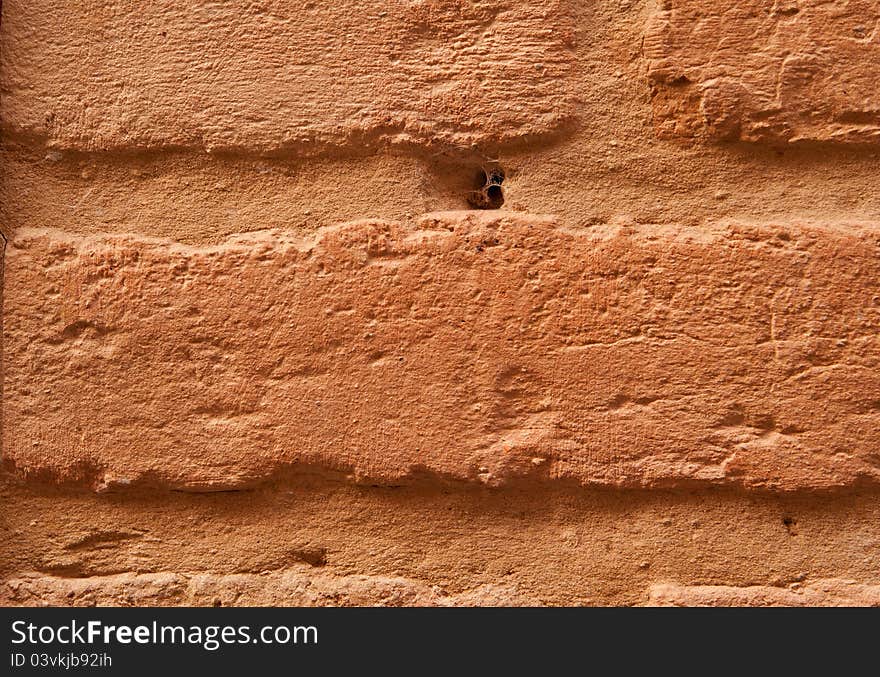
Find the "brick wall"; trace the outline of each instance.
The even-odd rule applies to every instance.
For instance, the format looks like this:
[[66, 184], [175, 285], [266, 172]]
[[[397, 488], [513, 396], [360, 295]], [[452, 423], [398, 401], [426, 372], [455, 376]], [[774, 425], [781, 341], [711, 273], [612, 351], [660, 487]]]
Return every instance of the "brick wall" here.
[[5, 0], [0, 25], [0, 228], [4, 237], [0, 601], [12, 604], [880, 604], [880, 64], [880, 10], [872, 0], [630, 0], [493, 2], [456, 0], [83, 3]]

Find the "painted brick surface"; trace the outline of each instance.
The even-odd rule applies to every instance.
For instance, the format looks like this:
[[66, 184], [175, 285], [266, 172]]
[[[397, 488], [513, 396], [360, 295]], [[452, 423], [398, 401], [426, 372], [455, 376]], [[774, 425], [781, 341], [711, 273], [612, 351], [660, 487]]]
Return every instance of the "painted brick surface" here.
[[444, 0], [83, 3], [6, 0], [0, 21], [0, 232], [3, 237], [0, 441], [0, 603], [11, 605], [695, 605], [794, 606], [880, 604], [880, 173], [878, 167], [880, 10], [869, 0], [617, 0], [529, 2]]

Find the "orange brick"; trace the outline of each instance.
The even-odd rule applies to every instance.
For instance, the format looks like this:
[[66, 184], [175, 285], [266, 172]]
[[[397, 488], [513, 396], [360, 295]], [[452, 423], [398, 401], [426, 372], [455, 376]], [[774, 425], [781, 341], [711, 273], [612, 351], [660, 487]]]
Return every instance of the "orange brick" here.
[[644, 46], [654, 90], [655, 125], [660, 136], [730, 139], [772, 143], [821, 142], [872, 144], [880, 143], [880, 6], [872, 0], [853, 0], [842, 4], [817, 0], [667, 0], [648, 28]]
[[880, 260], [875, 228], [734, 225], [696, 232], [645, 226], [571, 231], [544, 217], [459, 212], [425, 216], [416, 228], [368, 220], [322, 230], [313, 238], [299, 239], [273, 231], [237, 236], [218, 246], [199, 248], [133, 236], [72, 237], [55, 231], [22, 230], [10, 244], [5, 259], [4, 332], [4, 454], [21, 475], [102, 486], [142, 482], [192, 489], [245, 487], [291, 469], [316, 468], [389, 484], [424, 474], [495, 485], [525, 478], [630, 487], [723, 484], [784, 490], [823, 489], [880, 481], [880, 338]]
[[7, 131], [44, 138], [52, 147], [88, 150], [128, 148], [193, 147], [210, 150], [291, 151], [316, 152], [346, 145], [345, 153], [359, 147], [388, 144], [451, 145], [494, 144], [553, 132], [572, 117], [573, 20], [564, 0], [545, 2], [462, 2], [458, 0], [303, 2], [276, 0], [265, 2], [182, 3], [171, 0], [123, 5], [109, 1], [60, 4], [46, 0], [6, 0], [0, 38], [2, 42], [3, 124]]

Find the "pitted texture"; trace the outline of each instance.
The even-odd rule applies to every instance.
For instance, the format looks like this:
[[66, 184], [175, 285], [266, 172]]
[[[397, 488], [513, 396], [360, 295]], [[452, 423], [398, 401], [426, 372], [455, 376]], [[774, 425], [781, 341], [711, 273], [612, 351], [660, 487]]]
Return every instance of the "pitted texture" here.
[[230, 574], [184, 573], [124, 574], [84, 578], [68, 578], [31, 574], [0, 582], [0, 603], [9, 606], [177, 606], [217, 606], [224, 602], [228, 605], [280, 606], [536, 606], [535, 602], [522, 595], [510, 586], [485, 585], [460, 593], [450, 594], [420, 582], [402, 578], [357, 575], [341, 576], [293, 569], [269, 574]]
[[675, 584], [660, 584], [651, 586], [648, 605], [661, 606], [732, 606], [781, 607], [837, 606], [850, 607], [880, 607], [880, 586], [863, 584], [851, 580], [830, 579], [814, 581], [795, 582], [785, 586], [745, 586], [703, 585], [683, 586]]
[[880, 481], [880, 338], [880, 260], [875, 229], [732, 225], [698, 234], [666, 228], [625, 226], [597, 232], [565, 230], [549, 218], [457, 212], [424, 216], [416, 228], [380, 221], [362, 221], [322, 230], [313, 238], [297, 239], [278, 232], [253, 233], [204, 249], [133, 236], [70, 237], [55, 231], [22, 231], [6, 255], [4, 311], [5, 402], [4, 453], [21, 475], [101, 486], [146, 482], [195, 490], [250, 486], [288, 469], [321, 469], [387, 483], [427, 475], [496, 485], [519, 479], [568, 480], [587, 485], [642, 487], [719, 483], [784, 490], [823, 489]]
[[848, 0], [844, 3], [815, 0], [666, 0], [647, 30], [645, 48], [653, 90], [655, 124], [661, 136], [702, 137], [776, 143], [807, 141], [880, 144], [880, 7], [874, 0]]
[[85, 150], [169, 147], [193, 147], [211, 150], [286, 151], [355, 150], [359, 147], [388, 144], [447, 145], [495, 144], [552, 132], [572, 117], [573, 22], [565, 0], [534, 2], [440, 0], [345, 2], [178, 2], [170, 0], [122, 5], [113, 2], [65, 3], [6, 0], [0, 35], [2, 41], [3, 125], [6, 130], [44, 138], [52, 147]]
[[[867, 0], [527, 0], [429, 0], [60, 2], [4, 0], [0, 28], [0, 233], [4, 237], [0, 435], [0, 603], [19, 605], [540, 605], [875, 605], [880, 584], [880, 458], [878, 102], [878, 6]], [[474, 193], [504, 174], [495, 196]]]

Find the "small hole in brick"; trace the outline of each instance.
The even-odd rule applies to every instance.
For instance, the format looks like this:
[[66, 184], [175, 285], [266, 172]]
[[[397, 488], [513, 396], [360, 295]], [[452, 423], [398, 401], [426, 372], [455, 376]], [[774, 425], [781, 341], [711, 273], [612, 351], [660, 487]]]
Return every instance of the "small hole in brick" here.
[[498, 209], [503, 205], [505, 199], [502, 184], [505, 178], [504, 171], [498, 167], [489, 170], [481, 169], [475, 174], [474, 189], [468, 196], [468, 202], [477, 209]]

